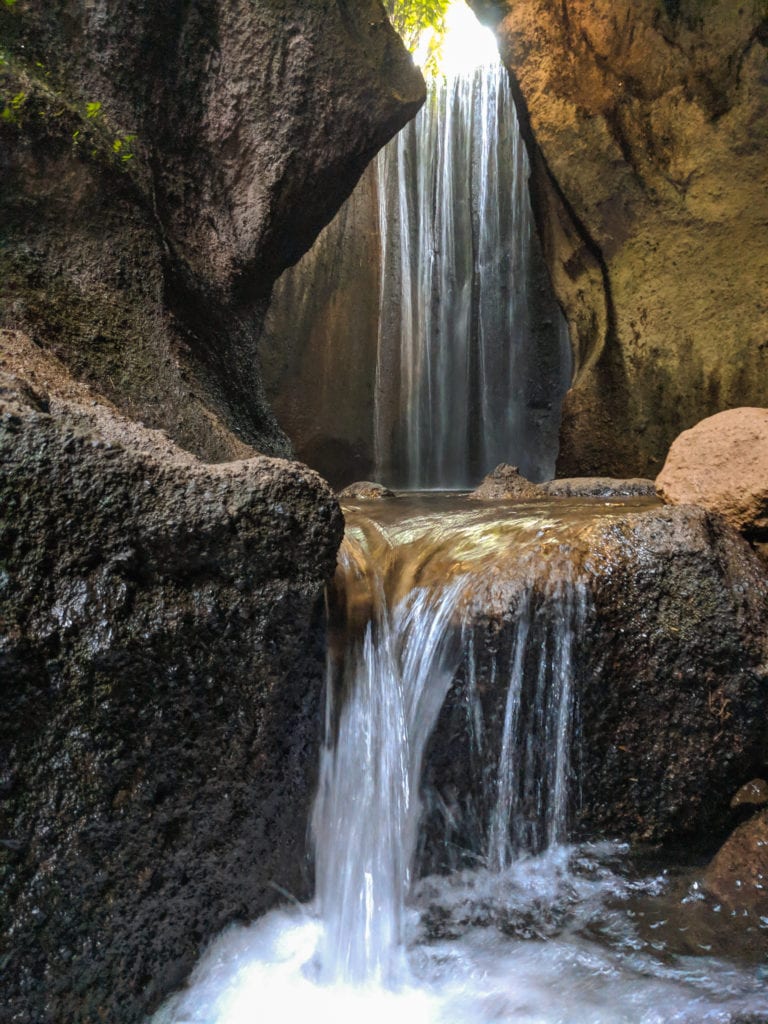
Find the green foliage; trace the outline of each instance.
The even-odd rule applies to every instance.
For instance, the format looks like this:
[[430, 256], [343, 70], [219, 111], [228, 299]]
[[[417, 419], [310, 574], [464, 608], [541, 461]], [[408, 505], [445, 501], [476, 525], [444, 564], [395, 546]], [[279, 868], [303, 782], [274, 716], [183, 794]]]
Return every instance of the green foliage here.
[[431, 28], [432, 32], [427, 59], [424, 68], [425, 73], [436, 74], [441, 40], [445, 30], [445, 16], [451, 0], [388, 0], [388, 12], [393, 25], [410, 51], [415, 50], [420, 41], [421, 34]]
[[20, 122], [22, 109], [26, 101], [27, 97], [25, 92], [21, 91], [10, 97], [9, 97], [5, 105], [0, 113], [0, 117], [3, 121], [15, 124]]
[[27, 63], [0, 48], [0, 126], [12, 127], [16, 131], [29, 129], [38, 132], [42, 129], [59, 136], [71, 137], [73, 150], [101, 163], [107, 163], [127, 171], [136, 154], [137, 135], [118, 129], [106, 115], [101, 101], [93, 100], [75, 104], [52, 85], [50, 72], [41, 61]]
[[131, 145], [138, 139], [136, 134], [113, 131], [105, 118], [100, 101], [90, 101], [85, 104], [85, 120], [93, 122], [98, 126], [99, 131], [97, 136], [80, 128], [76, 129], [72, 135], [73, 148], [77, 149], [85, 143], [91, 145], [95, 142], [100, 142], [101, 146], [96, 146], [89, 151], [92, 158], [97, 158], [100, 150], [106, 148], [112, 161], [124, 166], [133, 159], [135, 155]]
[[3, 0], [5, 7], [9, 8], [13, 8], [18, 0]]

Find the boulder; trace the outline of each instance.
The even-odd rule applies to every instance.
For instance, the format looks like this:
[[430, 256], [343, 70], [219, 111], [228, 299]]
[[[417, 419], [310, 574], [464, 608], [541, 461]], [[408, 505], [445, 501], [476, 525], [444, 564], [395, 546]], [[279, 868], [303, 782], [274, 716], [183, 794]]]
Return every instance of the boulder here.
[[670, 504], [698, 505], [721, 515], [735, 528], [756, 539], [768, 539], [768, 408], [737, 408], [709, 417], [683, 433], [673, 442], [663, 468], [656, 481], [657, 491], [664, 501]]
[[[549, 509], [543, 517], [529, 516], [531, 536], [503, 547], [495, 544], [471, 590], [469, 619], [462, 634], [476, 661], [457, 672], [427, 753], [428, 869], [437, 871], [458, 851], [481, 854], [497, 794], [496, 779], [516, 640], [522, 616], [528, 623], [524, 702], [518, 721], [535, 723], [546, 714], [546, 700], [535, 710], [537, 680], [549, 679], [562, 652], [570, 649], [567, 677], [573, 681], [573, 743], [569, 781], [571, 789], [570, 834], [582, 838], [611, 838], [707, 851], [732, 825], [731, 798], [744, 779], [757, 775], [766, 759], [765, 723], [768, 712], [768, 576], [762, 561], [743, 538], [718, 517], [698, 508], [680, 506], [588, 511], [562, 517]], [[471, 570], [447, 549], [442, 563]], [[428, 567], [420, 568], [419, 581], [429, 583]], [[540, 809], [530, 808], [531, 822]]]
[[338, 496], [340, 500], [356, 500], [360, 499], [369, 500], [377, 500], [395, 496], [395, 492], [381, 484], [370, 481], [361, 481], [349, 485], [339, 492]]
[[307, 896], [306, 826], [316, 766], [324, 666], [323, 589], [334, 568], [344, 522], [329, 486], [303, 465], [261, 456], [211, 466], [175, 446], [167, 436], [126, 419], [40, 352], [24, 359], [35, 368], [25, 380], [10, 371], [16, 357], [6, 354], [0, 378], [0, 755], [0, 927], [4, 936], [2, 1019], [21, 1023], [138, 1024], [172, 990], [180, 986], [209, 939], [231, 920], [248, 920], [267, 909], [284, 891]]
[[704, 878], [704, 886], [711, 896], [731, 909], [764, 917], [768, 914], [768, 810], [756, 814], [736, 829], [718, 852], [707, 868]]
[[482, 500], [523, 499], [543, 497], [543, 493], [539, 485], [533, 483], [519, 473], [518, 467], [502, 463], [486, 476], [481, 483], [470, 495], [471, 499]]
[[471, 494], [471, 498], [479, 500], [530, 499], [553, 497], [599, 497], [604, 498], [627, 497], [652, 497], [656, 494], [654, 480], [640, 478], [627, 479], [600, 477], [584, 477], [560, 478], [536, 484], [530, 481], [519, 473], [518, 467], [500, 463]]

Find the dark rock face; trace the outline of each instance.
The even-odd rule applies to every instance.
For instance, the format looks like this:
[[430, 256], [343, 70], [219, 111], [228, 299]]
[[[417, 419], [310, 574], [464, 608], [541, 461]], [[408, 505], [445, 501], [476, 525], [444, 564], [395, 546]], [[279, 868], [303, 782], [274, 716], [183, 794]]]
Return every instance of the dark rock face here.
[[104, 5], [65, 0], [53, 5], [24, 0], [0, 7], [0, 106], [8, 112], [0, 121], [3, 187], [0, 199], [0, 300], [3, 326], [23, 329], [131, 415], [168, 430], [187, 449], [214, 460], [244, 456], [250, 444], [269, 454], [287, 454], [290, 449], [263, 397], [255, 345], [275, 277], [306, 250], [346, 197], [376, 150], [414, 114], [424, 97], [424, 85], [378, 2], [317, 4], [309, 0], [184, 3], [120, 2]]
[[[720, 519], [698, 508], [655, 508], [590, 521], [559, 542], [547, 539], [547, 530], [522, 562], [515, 551], [497, 559], [485, 591], [475, 594], [476, 611], [467, 635], [475, 653], [475, 672], [461, 669], [443, 709], [426, 758], [428, 869], [438, 870], [451, 862], [452, 850], [478, 851], [487, 832], [494, 800], [515, 632], [524, 601], [528, 603], [530, 621], [525, 678], [534, 687], [543, 644], [549, 645], [565, 609], [561, 598], [576, 581], [582, 581], [587, 595], [586, 618], [573, 639], [574, 716], [575, 730], [571, 768], [572, 834], [711, 849], [732, 825], [731, 798], [740, 785], [754, 776], [765, 760], [765, 723], [768, 710], [768, 574], [748, 543]], [[473, 724], [472, 693], [479, 698], [484, 723], [482, 748]]]
[[578, 825], [582, 832], [631, 836], [640, 840], [689, 842], [707, 846], [728, 828], [730, 799], [739, 785], [753, 777], [765, 758], [765, 719], [768, 708], [768, 574], [748, 544], [719, 518], [696, 508], [681, 506], [633, 516], [589, 535], [586, 568], [594, 576], [593, 611], [584, 644], [579, 717], [583, 740], [579, 770], [584, 790]]
[[322, 480], [303, 466], [264, 457], [211, 466], [179, 450], [163, 435], [129, 422], [73, 382], [65, 396], [44, 386], [67, 376], [53, 360], [42, 358], [26, 381], [8, 374], [8, 356], [0, 394], [0, 670], [4, 694], [0, 714], [0, 812], [0, 923], [4, 936], [2, 1020], [25, 1024], [136, 1022], [183, 980], [207, 940], [231, 919], [251, 919], [280, 897], [276, 888], [307, 894], [306, 823], [317, 753], [324, 638], [321, 612], [323, 585], [333, 570], [343, 524], [336, 500]]
[[540, 0], [469, 0], [478, 13], [495, 25], [503, 57], [516, 82], [518, 106], [531, 150], [533, 204], [555, 288], [569, 321], [575, 361], [574, 385], [564, 404], [558, 473], [656, 476], [674, 437], [703, 418], [734, 406], [768, 406], [768, 301], [764, 226], [768, 213], [765, 171], [768, 154], [768, 13], [764, 2], [629, 0], [570, 0], [566, 5]]

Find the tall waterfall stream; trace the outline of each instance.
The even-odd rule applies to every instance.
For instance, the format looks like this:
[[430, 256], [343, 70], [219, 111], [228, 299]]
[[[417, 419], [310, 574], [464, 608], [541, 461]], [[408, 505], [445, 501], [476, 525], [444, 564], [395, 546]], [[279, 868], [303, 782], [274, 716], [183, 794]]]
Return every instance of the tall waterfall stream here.
[[[316, 893], [313, 903], [286, 905], [247, 927], [232, 927], [213, 943], [186, 988], [157, 1013], [155, 1024], [243, 1024], [316, 1021], [416, 1024], [670, 1024], [759, 1022], [768, 1019], [765, 967], [734, 947], [727, 928], [717, 937], [725, 912], [705, 905], [694, 877], [635, 868], [625, 847], [609, 842], [573, 845], [568, 824], [578, 799], [576, 682], [579, 638], [590, 613], [589, 568], [571, 559], [569, 539], [599, 516], [615, 516], [644, 501], [555, 500], [517, 504], [476, 502], [458, 495], [419, 494], [346, 506], [347, 530], [329, 600], [329, 644], [325, 733], [311, 830], [315, 849]], [[467, 744], [466, 786], [441, 784], [438, 752], [454, 742], [457, 719]], [[489, 609], [505, 609], [494, 644], [486, 643]]]

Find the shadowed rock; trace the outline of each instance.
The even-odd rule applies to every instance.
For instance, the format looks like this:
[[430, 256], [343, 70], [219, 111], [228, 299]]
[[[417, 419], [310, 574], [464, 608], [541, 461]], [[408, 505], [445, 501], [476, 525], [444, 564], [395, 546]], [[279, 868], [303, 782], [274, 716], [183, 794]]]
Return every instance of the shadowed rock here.
[[2, 801], [0, 923], [5, 936], [2, 1019], [25, 1024], [137, 1022], [185, 978], [207, 941], [231, 920], [249, 920], [269, 907], [283, 890], [305, 897], [310, 891], [305, 857], [306, 825], [316, 763], [324, 659], [323, 586], [333, 571], [343, 521], [335, 498], [319, 476], [301, 465], [264, 457], [208, 466], [178, 448], [164, 435], [127, 420], [73, 381], [52, 358], [26, 351], [27, 380], [9, 372], [25, 342], [17, 337], [0, 373], [0, 609], [0, 797]]

